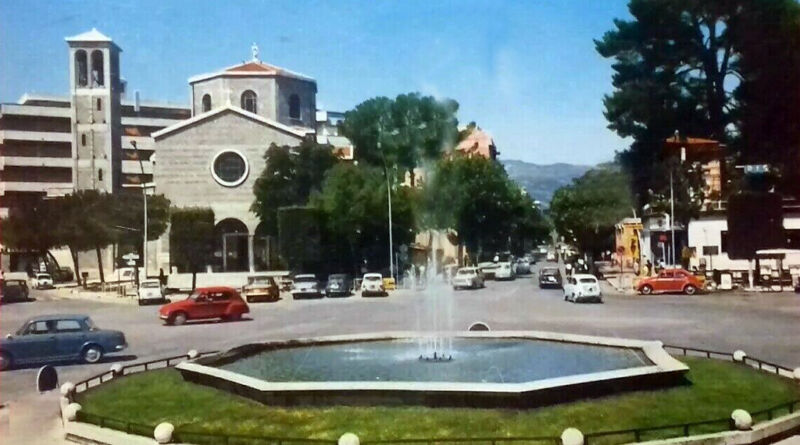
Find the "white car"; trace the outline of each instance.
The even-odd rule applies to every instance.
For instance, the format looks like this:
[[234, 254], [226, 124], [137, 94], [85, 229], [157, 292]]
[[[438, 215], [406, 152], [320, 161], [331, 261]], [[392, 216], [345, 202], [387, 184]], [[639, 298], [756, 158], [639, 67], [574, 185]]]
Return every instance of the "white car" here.
[[155, 279], [151, 279], [147, 280], [143, 280], [140, 284], [138, 291], [138, 304], [141, 305], [152, 303], [164, 303], [166, 300], [162, 291], [160, 281]]
[[495, 280], [511, 280], [515, 279], [515, 268], [511, 262], [502, 262], [498, 264], [495, 270]]
[[323, 295], [323, 290], [314, 274], [301, 274], [295, 276], [292, 285], [291, 292], [293, 299], [306, 298], [321, 298]]
[[452, 283], [454, 290], [465, 288], [475, 289], [485, 287], [485, 286], [482, 274], [477, 267], [466, 267], [458, 269], [458, 270], [452, 280]]
[[32, 287], [39, 289], [53, 289], [54, 285], [52, 277], [47, 273], [36, 273], [32, 281]]
[[385, 289], [382, 275], [379, 273], [368, 273], [363, 276], [361, 286], [361, 293], [362, 297], [367, 296], [389, 296]]
[[604, 302], [599, 282], [595, 276], [588, 274], [575, 274], [565, 280], [563, 287], [564, 293], [564, 301], [579, 302], [594, 301], [600, 303]]

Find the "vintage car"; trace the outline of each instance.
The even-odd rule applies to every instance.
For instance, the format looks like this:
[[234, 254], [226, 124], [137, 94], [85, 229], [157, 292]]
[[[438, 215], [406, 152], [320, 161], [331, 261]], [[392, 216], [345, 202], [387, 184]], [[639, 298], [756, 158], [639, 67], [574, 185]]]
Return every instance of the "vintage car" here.
[[514, 280], [516, 277], [516, 273], [514, 265], [510, 262], [499, 262], [495, 271], [495, 279], [499, 281], [502, 280]]
[[190, 320], [213, 319], [217, 318], [226, 321], [235, 321], [240, 319], [244, 314], [249, 313], [249, 307], [241, 297], [238, 291], [229, 287], [208, 287], [197, 289], [184, 300], [176, 301], [163, 306], [159, 310], [159, 318], [169, 325], [181, 325]]
[[594, 275], [586, 274], [575, 274], [567, 278], [563, 286], [564, 296], [564, 300], [576, 303], [591, 301], [601, 303], [603, 302], [602, 293], [600, 287], [600, 283]]
[[54, 288], [54, 281], [50, 274], [46, 273], [40, 273], [35, 274], [31, 280], [32, 286], [36, 289], [50, 289]]
[[98, 363], [104, 355], [121, 351], [128, 346], [124, 335], [121, 331], [99, 329], [87, 315], [45, 315], [29, 319], [12, 335], [10, 334], [0, 341], [0, 370], [5, 370], [17, 365], [73, 360], [81, 360], [87, 363]]
[[463, 267], [458, 270], [452, 280], [452, 283], [454, 290], [465, 289], [463, 288], [477, 289], [485, 286], [482, 274], [478, 268], [474, 267]]
[[137, 293], [138, 305], [153, 304], [160, 304], [166, 302], [166, 299], [162, 290], [161, 283], [158, 279], [149, 279], [141, 282]]
[[693, 295], [699, 290], [703, 289], [704, 283], [697, 277], [684, 269], [678, 268], [662, 269], [656, 276], [644, 278], [636, 284], [636, 290], [643, 295], [648, 295], [656, 293], [683, 293], [689, 295]]
[[539, 288], [562, 288], [562, 277], [559, 269], [555, 267], [547, 267], [539, 270]]
[[351, 295], [351, 292], [353, 284], [352, 280], [348, 274], [333, 274], [328, 277], [325, 291], [327, 297], [345, 297]]
[[29, 301], [29, 291], [26, 279], [13, 279], [7, 278], [1, 281], [2, 295], [0, 295], [0, 302], [4, 303]]
[[301, 274], [295, 276], [291, 291], [293, 299], [310, 298], [321, 298], [323, 295], [323, 290], [315, 275], [311, 274]]
[[280, 290], [273, 277], [261, 275], [252, 275], [247, 277], [247, 284], [242, 289], [242, 293], [248, 303], [252, 302], [267, 301], [276, 301], [280, 299]]
[[361, 293], [362, 297], [371, 296], [389, 296], [385, 289], [382, 275], [379, 273], [368, 273], [363, 275], [361, 286]]

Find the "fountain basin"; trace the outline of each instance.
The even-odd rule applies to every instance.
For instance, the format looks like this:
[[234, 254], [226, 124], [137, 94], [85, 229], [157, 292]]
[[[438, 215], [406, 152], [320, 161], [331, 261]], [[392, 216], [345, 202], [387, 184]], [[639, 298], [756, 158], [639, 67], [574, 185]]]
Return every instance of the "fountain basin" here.
[[452, 361], [434, 362], [420, 360], [420, 345], [426, 337], [418, 333], [398, 332], [254, 343], [235, 348], [220, 354], [182, 363], [177, 366], [185, 380], [218, 388], [271, 405], [409, 405], [487, 407], [530, 407], [631, 390], [659, 388], [684, 383], [687, 366], [668, 355], [660, 342], [644, 341], [533, 331], [447, 333], [452, 340]]

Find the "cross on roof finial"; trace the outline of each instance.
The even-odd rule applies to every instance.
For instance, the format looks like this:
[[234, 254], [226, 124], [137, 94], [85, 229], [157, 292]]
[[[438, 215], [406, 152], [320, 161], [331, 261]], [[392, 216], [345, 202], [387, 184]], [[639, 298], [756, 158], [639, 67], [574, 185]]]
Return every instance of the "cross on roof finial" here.
[[252, 60], [255, 61], [259, 61], [259, 49], [256, 43], [254, 42], [251, 47], [252, 56]]

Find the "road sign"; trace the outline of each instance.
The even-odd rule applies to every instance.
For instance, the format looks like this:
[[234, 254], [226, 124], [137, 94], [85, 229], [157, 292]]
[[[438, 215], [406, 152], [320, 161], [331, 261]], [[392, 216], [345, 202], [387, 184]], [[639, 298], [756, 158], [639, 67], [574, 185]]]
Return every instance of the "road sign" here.
[[130, 253], [122, 256], [123, 259], [128, 261], [128, 262], [132, 261], [137, 260], [139, 259], [139, 255], [135, 253]]

